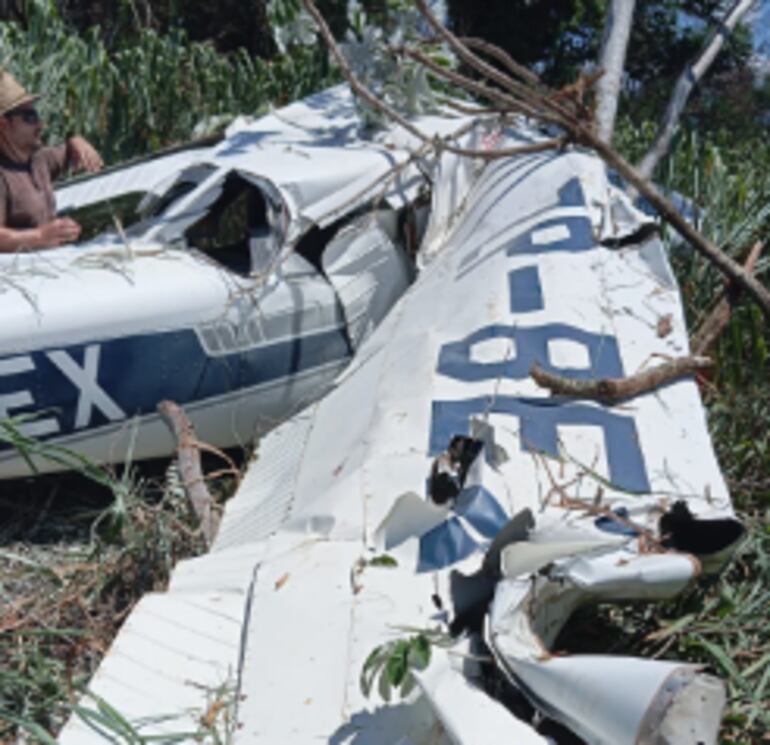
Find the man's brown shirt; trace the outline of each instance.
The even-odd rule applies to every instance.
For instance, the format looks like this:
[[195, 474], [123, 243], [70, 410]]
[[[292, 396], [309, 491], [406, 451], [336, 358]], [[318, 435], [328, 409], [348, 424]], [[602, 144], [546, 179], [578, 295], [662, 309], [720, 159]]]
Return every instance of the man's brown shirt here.
[[65, 169], [67, 162], [66, 146], [42, 147], [34, 154], [28, 164], [21, 164], [0, 155], [0, 225], [14, 229], [25, 229], [37, 227], [54, 219], [56, 215], [56, 207], [52, 183]]

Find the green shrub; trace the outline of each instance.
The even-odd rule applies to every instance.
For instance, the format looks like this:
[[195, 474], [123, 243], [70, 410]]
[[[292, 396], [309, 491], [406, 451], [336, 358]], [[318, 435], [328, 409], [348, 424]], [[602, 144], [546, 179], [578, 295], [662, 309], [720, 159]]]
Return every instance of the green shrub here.
[[113, 50], [107, 50], [97, 27], [80, 36], [61, 19], [53, 0], [35, 0], [30, 6], [27, 25], [0, 21], [0, 58], [29, 90], [45, 94], [38, 105], [46, 121], [49, 140], [55, 142], [76, 131], [91, 140], [109, 164], [191, 138], [198, 124], [217, 116], [225, 120], [239, 114], [259, 114], [271, 103], [281, 104], [305, 96], [331, 82], [325, 53], [315, 47], [298, 47], [269, 61], [251, 57], [243, 50], [222, 56], [210, 42], [191, 42], [181, 30], [161, 35], [150, 29], [140, 29], [134, 38]]

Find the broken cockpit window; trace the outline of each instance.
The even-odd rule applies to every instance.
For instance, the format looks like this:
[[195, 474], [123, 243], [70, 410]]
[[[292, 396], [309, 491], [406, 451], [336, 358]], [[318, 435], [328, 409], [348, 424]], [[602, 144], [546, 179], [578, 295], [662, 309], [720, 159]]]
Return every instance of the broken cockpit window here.
[[136, 222], [139, 216], [141, 203], [146, 196], [145, 192], [135, 191], [118, 196], [111, 199], [85, 205], [76, 209], [65, 209], [58, 212], [59, 217], [68, 217], [74, 220], [81, 226], [81, 232], [77, 242], [81, 243], [90, 240], [102, 233], [115, 230], [116, 225], [125, 226]]
[[278, 256], [282, 242], [282, 212], [276, 201], [252, 181], [235, 172], [231, 172], [224, 179], [202, 217], [185, 229], [184, 236], [187, 244], [201, 251], [232, 271], [245, 276], [252, 274], [260, 275], [270, 271]]

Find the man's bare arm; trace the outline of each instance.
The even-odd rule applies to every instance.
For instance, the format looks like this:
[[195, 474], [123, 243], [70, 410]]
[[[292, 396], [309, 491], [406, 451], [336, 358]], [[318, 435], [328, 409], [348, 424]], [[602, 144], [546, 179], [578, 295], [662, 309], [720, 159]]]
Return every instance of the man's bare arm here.
[[16, 229], [0, 226], [0, 253], [9, 253], [25, 251], [37, 251], [55, 247], [64, 244], [74, 242], [79, 237], [81, 230], [80, 226], [70, 218], [58, 218], [50, 222], [35, 228], [23, 229]]
[[103, 161], [101, 157], [94, 147], [84, 138], [80, 136], [73, 136], [67, 140], [67, 152], [71, 167], [75, 170], [83, 169], [89, 172], [96, 172], [102, 169], [103, 165]]

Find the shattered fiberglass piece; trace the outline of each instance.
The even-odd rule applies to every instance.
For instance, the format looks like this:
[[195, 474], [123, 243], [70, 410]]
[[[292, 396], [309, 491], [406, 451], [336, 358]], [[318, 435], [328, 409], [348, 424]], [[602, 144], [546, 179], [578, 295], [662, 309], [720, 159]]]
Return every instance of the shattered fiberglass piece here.
[[[553, 655], [556, 634], [570, 627], [572, 611], [588, 602], [666, 601], [724, 561], [743, 535], [711, 446], [695, 381], [685, 378], [616, 406], [550, 396], [528, 376], [531, 365], [575, 379], [631, 374], [654, 357], [687, 354], [687, 338], [679, 294], [660, 243], [648, 223], [612, 189], [600, 160], [577, 150], [476, 163], [445, 153], [438, 165], [432, 212], [418, 260], [419, 274], [324, 398], [267, 435], [236, 496], [229, 502], [212, 553], [177, 567], [165, 607], [215, 591], [243, 602], [238, 651], [206, 647], [211, 662], [192, 683], [211, 687], [223, 667], [235, 678], [234, 743], [353, 743], [357, 745], [427, 744], [558, 743], [566, 729], [588, 744], [715, 744], [725, 695], [723, 683], [690, 664], [597, 654]], [[142, 669], [142, 691], [123, 696], [118, 682], [130, 678], [131, 637], [155, 621], [141, 605], [101, 667], [93, 688], [133, 719], [169, 712], [161, 700], [190, 701], [190, 690], [151, 669]], [[445, 646], [434, 646], [429, 666], [413, 673], [417, 688], [400, 700], [384, 686], [367, 697], [358, 685], [362, 669], [375, 648], [421, 629], [442, 633]], [[73, 720], [62, 743], [100, 742]], [[538, 136], [523, 126], [501, 138], [500, 147]], [[608, 236], [607, 209], [622, 212], [621, 235]], [[669, 315], [672, 332], [658, 337], [657, 321]]]

